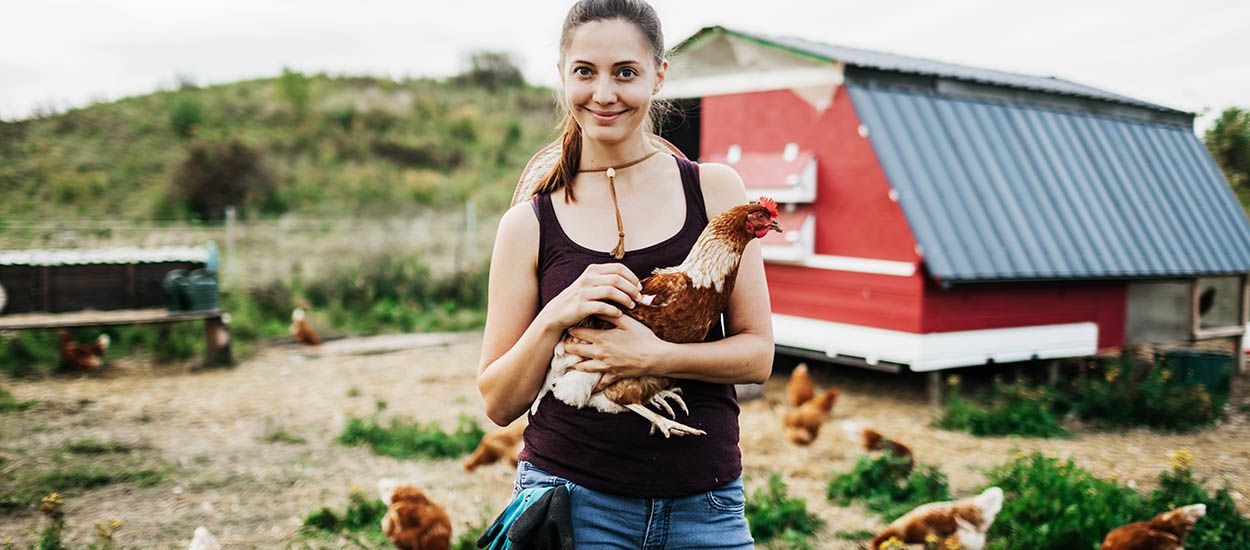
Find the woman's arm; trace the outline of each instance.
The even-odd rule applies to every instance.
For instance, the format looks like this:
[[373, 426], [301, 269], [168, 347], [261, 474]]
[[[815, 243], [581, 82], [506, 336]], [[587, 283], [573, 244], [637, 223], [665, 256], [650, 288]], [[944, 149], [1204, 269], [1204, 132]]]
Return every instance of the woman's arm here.
[[528, 203], [520, 203], [506, 212], [500, 221], [491, 259], [488, 288], [487, 315], [477, 379], [479, 391], [484, 399], [487, 416], [498, 425], [505, 426], [523, 414], [539, 391], [560, 332], [553, 327], [534, 322], [537, 314], [538, 286], [536, 271], [538, 251], [538, 223]]
[[[676, 344], [661, 340], [642, 323], [628, 316], [610, 319], [616, 330], [573, 329], [573, 335], [591, 343], [570, 345], [566, 348], [573, 354], [594, 358], [573, 366], [578, 370], [607, 373], [601, 387], [615, 379], [652, 375], [720, 383], [763, 383], [771, 374], [774, 348], [769, 297], [759, 243], [751, 242], [744, 251], [735, 284], [725, 315], [726, 338], [715, 342]], [[740, 177], [730, 167], [717, 164], [701, 165], [701, 180], [709, 219], [734, 206], [748, 202]]]
[[591, 265], [573, 282], [538, 311], [537, 255], [539, 226], [530, 205], [523, 202], [506, 212], [500, 222], [490, 266], [487, 315], [477, 379], [488, 417], [499, 426], [506, 426], [526, 411], [536, 397], [544, 381], [554, 349], [565, 329], [593, 314], [609, 319], [623, 317], [621, 310], [606, 301], [612, 301], [631, 308], [641, 298], [639, 280], [629, 269], [617, 263]]

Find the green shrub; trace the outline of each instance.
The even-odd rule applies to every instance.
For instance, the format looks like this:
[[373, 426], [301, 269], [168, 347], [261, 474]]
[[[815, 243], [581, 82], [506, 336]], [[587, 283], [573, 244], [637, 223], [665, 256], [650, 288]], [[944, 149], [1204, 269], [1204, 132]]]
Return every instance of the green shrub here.
[[203, 103], [195, 92], [179, 92], [174, 95], [169, 107], [169, 121], [172, 131], [180, 137], [187, 138], [192, 137], [203, 122], [204, 118], [204, 110]]
[[384, 427], [375, 414], [369, 417], [353, 417], [348, 420], [343, 432], [336, 441], [346, 445], [368, 444], [376, 454], [400, 458], [420, 457], [437, 459], [458, 457], [470, 453], [477, 447], [486, 432], [475, 421], [462, 414], [455, 432], [447, 433], [435, 424], [425, 424], [399, 417], [392, 417]]
[[1122, 363], [1113, 363], [1091, 373], [1080, 382], [1072, 398], [1074, 411], [1083, 419], [1095, 424], [1109, 427], [1136, 426], [1142, 425], [1165, 430], [1187, 431], [1210, 425], [1219, 417], [1220, 408], [1202, 386], [1171, 381], [1171, 371], [1160, 364], [1138, 366]]
[[1006, 463], [987, 471], [988, 485], [1000, 487], [1005, 493], [1003, 508], [988, 534], [992, 549], [1095, 548], [1113, 528], [1141, 519], [1139, 512], [1142, 508], [1143, 498], [1131, 489], [1109, 480], [1099, 478], [1074, 464], [1071, 460], [1063, 461], [1035, 453], [1028, 455], [1017, 455]]
[[306, 534], [317, 535], [334, 534], [354, 539], [357, 536], [362, 536], [371, 545], [361, 545], [367, 547], [383, 548], [391, 545], [382, 532], [380, 523], [387, 511], [387, 506], [379, 499], [369, 497], [359, 490], [350, 491], [348, 505], [344, 511], [338, 512], [328, 507], [323, 507], [307, 515], [303, 523]]
[[1045, 387], [1033, 387], [1023, 382], [1005, 384], [996, 380], [991, 390], [980, 400], [984, 405], [963, 399], [958, 392], [958, 385], [953, 386], [942, 415], [935, 420], [933, 425], [943, 429], [967, 431], [978, 436], [1020, 435], [1034, 437], [1066, 437], [1068, 433], [1059, 420], [1057, 413], [1060, 407], [1060, 401], [1053, 390]]
[[1220, 488], [1213, 494], [1206, 490], [1204, 481], [1193, 474], [1189, 466], [1191, 460], [1177, 459], [1174, 455], [1172, 469], [1161, 474], [1156, 488], [1149, 497], [1145, 508], [1138, 518], [1143, 519], [1190, 504], [1206, 504], [1206, 515], [1196, 523], [1193, 530], [1185, 542], [1185, 547], [1192, 549], [1212, 549], [1235, 548], [1239, 544], [1250, 544], [1250, 521], [1239, 513], [1227, 487]]
[[301, 72], [284, 67], [278, 81], [278, 86], [281, 96], [290, 106], [297, 119], [302, 120], [308, 111], [310, 96], [310, 88], [309, 79]]
[[815, 514], [808, 513], [806, 502], [800, 498], [791, 498], [787, 496], [787, 487], [777, 472], [770, 472], [767, 485], [756, 490], [746, 500], [745, 513], [751, 533], [758, 544], [774, 539], [780, 539], [793, 548], [811, 548], [806, 540], [824, 524]]
[[851, 471], [835, 475], [827, 485], [827, 498], [839, 504], [844, 505], [859, 501], [864, 502], [868, 509], [878, 514], [889, 522], [921, 504], [951, 499], [946, 476], [936, 468], [918, 463], [909, 468], [910, 457], [896, 457], [887, 454], [878, 456], [864, 456], [859, 459]]

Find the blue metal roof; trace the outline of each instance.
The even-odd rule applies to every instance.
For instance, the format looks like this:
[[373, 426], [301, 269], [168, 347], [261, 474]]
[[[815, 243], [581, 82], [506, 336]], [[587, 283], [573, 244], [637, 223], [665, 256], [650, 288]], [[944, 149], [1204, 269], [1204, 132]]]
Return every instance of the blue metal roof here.
[[945, 97], [921, 91], [848, 84], [848, 90], [874, 150], [899, 200], [931, 275], [945, 283], [1026, 279], [1167, 277], [1250, 272], [1250, 223], [1207, 151], [1189, 129], [1013, 103]]
[[1035, 91], [1065, 96], [1086, 98], [1137, 107], [1159, 112], [1191, 115], [1184, 111], [1128, 97], [1067, 80], [1049, 76], [1036, 76], [968, 66], [883, 52], [822, 43], [801, 38], [751, 33], [719, 26], [705, 28], [674, 48], [680, 50], [709, 36], [719, 33], [727, 33], [827, 61], [839, 61], [848, 65], [907, 74], [934, 76], [968, 82]]

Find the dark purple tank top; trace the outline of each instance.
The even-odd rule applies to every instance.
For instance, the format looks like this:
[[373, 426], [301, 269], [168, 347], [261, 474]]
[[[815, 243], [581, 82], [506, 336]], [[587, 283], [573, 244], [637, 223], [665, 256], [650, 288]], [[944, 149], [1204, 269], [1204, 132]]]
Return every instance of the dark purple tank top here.
[[[674, 498], [709, 491], [741, 476], [738, 415], [739, 409], [732, 385], [676, 379], [691, 415], [678, 411], [676, 420], [707, 432], [706, 436], [665, 438], [659, 434], [648, 436], [649, 423], [636, 413], [605, 414], [591, 408], [577, 409], [554, 398], [550, 393], [544, 396], [537, 413], [530, 415], [520, 458], [556, 475], [595, 491], [640, 498]], [[621, 260], [614, 260], [610, 253], [588, 249], [572, 241], [558, 223], [549, 194], [538, 195], [531, 200], [540, 225], [538, 268], [540, 309], [575, 280], [592, 264], [620, 261], [642, 279], [656, 269], [681, 264], [708, 221], [700, 184], [698, 164], [673, 156], [679, 166], [686, 205], [685, 223], [678, 233], [660, 243], [627, 252]], [[720, 320], [713, 325], [706, 342], [724, 338]]]

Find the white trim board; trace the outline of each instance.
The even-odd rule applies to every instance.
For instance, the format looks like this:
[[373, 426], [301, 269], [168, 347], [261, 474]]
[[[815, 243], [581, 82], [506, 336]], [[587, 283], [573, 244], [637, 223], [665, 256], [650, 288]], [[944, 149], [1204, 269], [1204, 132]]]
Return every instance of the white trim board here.
[[886, 362], [908, 365], [912, 371], [921, 372], [959, 367], [983, 365], [991, 360], [998, 363], [1091, 355], [1097, 351], [1098, 326], [1091, 322], [920, 334], [805, 318], [781, 314], [772, 314], [775, 344], [825, 353], [829, 357], [844, 356], [861, 358], [870, 364]]
[[815, 269], [852, 272], [907, 277], [913, 276], [916, 272], [916, 264], [908, 262], [830, 255], [815, 254], [802, 256], [786, 255], [771, 253], [771, 257], [767, 255], [764, 258], [766, 262], [793, 265]]

